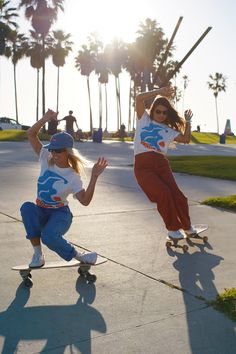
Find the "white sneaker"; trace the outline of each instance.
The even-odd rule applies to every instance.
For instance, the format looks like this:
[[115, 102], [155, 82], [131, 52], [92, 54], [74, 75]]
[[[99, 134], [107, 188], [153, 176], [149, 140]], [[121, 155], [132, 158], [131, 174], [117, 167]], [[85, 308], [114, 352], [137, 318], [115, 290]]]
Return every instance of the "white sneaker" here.
[[182, 230], [179, 230], [175, 231], [168, 231], [168, 235], [170, 238], [177, 239], [182, 239], [186, 237]]
[[197, 230], [195, 229], [191, 226], [190, 227], [188, 230], [184, 230], [187, 235], [191, 236], [192, 235], [196, 235], [197, 234]]
[[37, 268], [42, 267], [45, 263], [45, 259], [44, 254], [37, 253], [35, 254], [34, 254], [30, 263], [29, 262], [29, 267], [32, 268]]
[[77, 257], [76, 258], [82, 263], [88, 264], [92, 264], [92, 265], [96, 263], [97, 257], [97, 253], [95, 252], [91, 252], [87, 253], [77, 253]]

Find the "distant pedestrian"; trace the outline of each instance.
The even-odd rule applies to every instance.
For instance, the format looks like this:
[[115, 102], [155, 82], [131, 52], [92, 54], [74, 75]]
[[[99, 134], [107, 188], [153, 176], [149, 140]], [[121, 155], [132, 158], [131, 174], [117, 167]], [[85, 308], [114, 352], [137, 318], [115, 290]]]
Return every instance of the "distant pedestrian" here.
[[126, 134], [125, 129], [126, 131], [126, 126], [122, 123], [120, 127], [120, 133], [119, 131], [120, 135], [119, 133], [121, 140], [124, 140]]
[[42, 251], [41, 242], [56, 253], [65, 260], [70, 261], [73, 257], [81, 262], [95, 264], [97, 257], [96, 252], [82, 253], [78, 252], [72, 245], [63, 238], [64, 234], [69, 230], [73, 216], [69, 208], [67, 199], [70, 194], [84, 206], [89, 205], [93, 197], [98, 177], [105, 170], [107, 163], [104, 158], [99, 158], [92, 168], [90, 180], [88, 187], [84, 189], [81, 177], [84, 161], [76, 149], [73, 148], [74, 140], [71, 135], [65, 132], [61, 132], [56, 134], [51, 137], [50, 143], [43, 146], [38, 137], [39, 131], [45, 124], [57, 119], [57, 114], [49, 109], [44, 116], [27, 131], [29, 141], [33, 149], [38, 156], [41, 167], [40, 174], [37, 185], [38, 186], [36, 203], [27, 201], [21, 207], [21, 213], [26, 232], [26, 238], [30, 240], [34, 250], [33, 256], [29, 266], [32, 267], [40, 267], [44, 265], [45, 261], [44, 255]]
[[[177, 185], [172, 172], [166, 155], [170, 142], [174, 141], [182, 143], [190, 143], [191, 127], [192, 110], [185, 111], [185, 120], [180, 117], [168, 99], [175, 91], [170, 87], [164, 87], [162, 88], [138, 94], [136, 98], [136, 105], [137, 121], [134, 145], [135, 162], [134, 169], [135, 175], [138, 183], [151, 202], [155, 203], [168, 231], [168, 236], [178, 239], [182, 239], [188, 234], [196, 233], [191, 224], [187, 199]], [[148, 112], [145, 108], [145, 101], [155, 98]], [[166, 97], [156, 97], [158, 94]]]
[[78, 131], [79, 127], [76, 119], [73, 115], [73, 112], [74, 111], [70, 110], [68, 115], [63, 118], [57, 121], [59, 122], [65, 120], [66, 122], [66, 132], [72, 136], [74, 138], [75, 138], [74, 123], [76, 126]]

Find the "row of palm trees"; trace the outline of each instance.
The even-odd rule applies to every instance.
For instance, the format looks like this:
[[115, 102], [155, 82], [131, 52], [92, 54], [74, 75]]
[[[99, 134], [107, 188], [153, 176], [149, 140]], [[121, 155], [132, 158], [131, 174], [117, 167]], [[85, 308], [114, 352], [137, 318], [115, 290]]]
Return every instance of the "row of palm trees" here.
[[[108, 124], [107, 85], [110, 75], [114, 75], [117, 111], [117, 131], [122, 123], [121, 113], [120, 90], [120, 75], [124, 70], [128, 72], [130, 76], [129, 99], [129, 110], [128, 131], [133, 129], [135, 120], [131, 113], [136, 94], [140, 91], [150, 90], [165, 81], [166, 76], [170, 77], [178, 63], [172, 59], [174, 47], [167, 40], [162, 29], [155, 20], [147, 19], [138, 28], [136, 40], [132, 43], [125, 43], [115, 38], [110, 44], [104, 46], [97, 33], [91, 33], [86, 44], [82, 45], [75, 58], [75, 66], [82, 75], [86, 76], [89, 100], [90, 122], [90, 131], [93, 132], [93, 121], [90, 94], [90, 75], [94, 71], [98, 78], [99, 102], [99, 127], [102, 128], [103, 107], [105, 106], [105, 131]], [[39, 114], [39, 74], [42, 70], [42, 114], [45, 114], [45, 60], [51, 55], [54, 64], [57, 68], [57, 111], [59, 107], [60, 68], [64, 66], [66, 58], [72, 50], [71, 35], [64, 33], [61, 29], [57, 31], [50, 29], [57, 19], [58, 11], [63, 11], [64, 0], [19, 0], [19, 6], [24, 8], [26, 17], [31, 23], [33, 29], [29, 37], [24, 34], [18, 32], [18, 26], [15, 20], [18, 16], [17, 8], [10, 7], [10, 0], [0, 0], [0, 55], [4, 55], [12, 60], [14, 71], [15, 95], [16, 119], [18, 121], [16, 66], [19, 60], [25, 56], [29, 57], [31, 66], [37, 70], [37, 92], [36, 113], [37, 121]], [[225, 88], [222, 83], [223, 75], [219, 77], [217, 72], [217, 78], [211, 75], [209, 86], [213, 91], [217, 102], [218, 93]], [[105, 88], [105, 105], [103, 105], [102, 84]], [[176, 102], [182, 94], [176, 90]], [[187, 77], [185, 77], [183, 95], [187, 85]], [[218, 112], [217, 114], [217, 125], [218, 123]]]

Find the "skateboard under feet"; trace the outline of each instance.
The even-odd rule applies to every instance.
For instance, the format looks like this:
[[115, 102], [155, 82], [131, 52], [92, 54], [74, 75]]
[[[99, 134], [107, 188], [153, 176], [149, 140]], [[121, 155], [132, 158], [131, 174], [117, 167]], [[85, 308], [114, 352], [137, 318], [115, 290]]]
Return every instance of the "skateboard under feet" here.
[[168, 249], [173, 247], [174, 248], [181, 248], [185, 254], [187, 252], [189, 248], [187, 244], [184, 244], [182, 245], [178, 243], [182, 240], [198, 239], [203, 241], [203, 243], [207, 243], [208, 241], [208, 237], [206, 236], [201, 236], [200, 234], [208, 229], [208, 225], [196, 224], [197, 225], [193, 225], [193, 228], [197, 231], [195, 232], [197, 233], [189, 235], [187, 233], [185, 238], [177, 239], [167, 236], [166, 240], [166, 246]]
[[31, 287], [33, 286], [32, 275], [32, 271], [37, 270], [42, 270], [56, 268], [78, 267], [78, 271], [79, 275], [83, 278], [89, 283], [93, 283], [95, 282], [97, 278], [95, 274], [90, 273], [91, 266], [92, 267], [104, 263], [108, 260], [107, 259], [102, 257], [98, 256], [96, 263], [93, 265], [81, 263], [77, 260], [73, 260], [68, 262], [64, 261], [50, 262], [46, 262], [45, 265], [39, 268], [31, 268], [30, 269], [28, 265], [23, 265], [12, 267], [12, 270], [20, 271], [19, 272], [25, 286], [27, 287]]

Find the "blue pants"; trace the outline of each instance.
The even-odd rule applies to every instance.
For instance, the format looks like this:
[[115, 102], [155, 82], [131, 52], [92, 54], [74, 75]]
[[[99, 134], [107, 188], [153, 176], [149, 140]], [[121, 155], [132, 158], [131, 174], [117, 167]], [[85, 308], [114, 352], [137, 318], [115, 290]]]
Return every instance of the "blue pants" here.
[[68, 206], [63, 207], [56, 209], [52, 209], [42, 208], [31, 202], [25, 202], [20, 209], [24, 226], [26, 231], [26, 238], [29, 239], [39, 237], [43, 243], [50, 249], [57, 253], [61, 257], [67, 261], [69, 261], [75, 256], [76, 252], [74, 247], [62, 237], [67, 232], [71, 225], [73, 216]]

